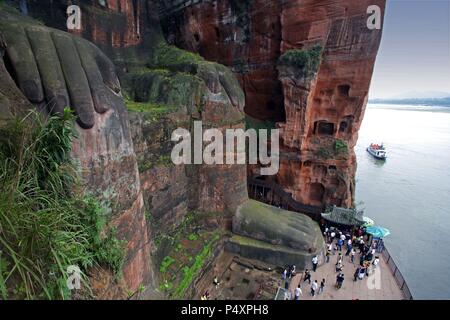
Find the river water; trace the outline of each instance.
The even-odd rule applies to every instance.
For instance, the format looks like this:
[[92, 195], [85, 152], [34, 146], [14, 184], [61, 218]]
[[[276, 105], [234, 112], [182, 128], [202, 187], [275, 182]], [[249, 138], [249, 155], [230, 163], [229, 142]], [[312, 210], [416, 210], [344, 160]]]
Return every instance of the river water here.
[[[356, 150], [358, 161], [356, 184], [356, 202], [362, 201], [365, 208], [365, 214], [375, 220], [376, 224], [390, 229], [391, 233], [384, 241], [407, 282], [415, 299], [450, 299], [450, 107], [397, 106], [393, 105], [368, 105], [362, 125]], [[388, 152], [388, 158], [385, 162], [375, 159], [366, 152], [366, 148], [371, 142], [384, 143]]]

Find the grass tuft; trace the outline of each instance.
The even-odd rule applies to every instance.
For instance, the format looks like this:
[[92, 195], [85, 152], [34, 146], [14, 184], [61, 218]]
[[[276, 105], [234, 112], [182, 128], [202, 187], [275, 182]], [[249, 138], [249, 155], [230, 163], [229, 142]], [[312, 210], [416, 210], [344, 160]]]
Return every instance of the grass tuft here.
[[78, 266], [83, 272], [83, 293], [90, 296], [90, 287], [84, 272], [93, 265], [106, 265], [119, 273], [123, 262], [123, 245], [115, 236], [115, 229], [110, 229], [105, 235], [105, 212], [97, 200], [78, 190], [77, 171], [70, 159], [72, 142], [76, 135], [74, 127], [74, 117], [70, 110], [66, 109], [62, 117], [51, 117], [46, 120], [36, 112], [31, 112], [23, 119], [17, 119], [5, 127], [0, 128], [0, 294], [3, 299], [70, 299], [71, 293], [66, 286], [67, 268], [72, 265]]

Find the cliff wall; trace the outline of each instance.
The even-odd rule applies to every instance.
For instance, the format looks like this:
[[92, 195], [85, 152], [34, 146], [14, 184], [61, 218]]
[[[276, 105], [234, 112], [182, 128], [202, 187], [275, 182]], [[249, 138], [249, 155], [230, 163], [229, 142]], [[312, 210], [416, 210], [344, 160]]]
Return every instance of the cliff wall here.
[[[296, 200], [305, 204], [320, 206], [330, 204], [348, 207], [354, 203], [354, 180], [356, 169], [356, 159], [353, 151], [366, 106], [371, 77], [381, 37], [381, 30], [370, 30], [367, 26], [367, 8], [371, 5], [377, 5], [384, 11], [385, 1], [331, 1], [295, 0], [282, 2], [262, 0], [230, 1], [226, 0], [208, 1], [175, 1], [160, 1], [160, 14], [162, 18], [162, 25], [168, 41], [193, 52], [197, 52], [211, 60], [230, 66], [239, 79], [246, 95], [246, 114], [257, 119], [274, 121], [282, 131], [282, 146], [280, 172], [275, 178]], [[307, 52], [315, 46], [320, 46], [322, 50], [318, 67], [311, 75], [305, 74], [305, 68], [296, 73], [295, 66], [280, 65], [280, 57], [292, 50]]]
[[[78, 137], [73, 146], [73, 157], [80, 165], [83, 187], [101, 200], [109, 210], [109, 227], [117, 227], [118, 235], [127, 244], [123, 283], [118, 287], [113, 278], [103, 274], [93, 277], [95, 294], [100, 298], [123, 298], [131, 292], [146, 297], [154, 296], [157, 285], [159, 265], [164, 254], [153, 242], [160, 235], [171, 235], [189, 212], [206, 212], [211, 214], [210, 223], [217, 228], [231, 225], [231, 217], [238, 205], [247, 200], [246, 165], [228, 166], [189, 165], [175, 166], [171, 164], [170, 154], [173, 144], [170, 139], [173, 130], [180, 127], [193, 131], [193, 121], [201, 120], [205, 129], [213, 127], [223, 131], [227, 128], [243, 127], [244, 95], [232, 73], [225, 67], [167, 45], [161, 33], [156, 10], [151, 1], [106, 1], [104, 6], [97, 1], [71, 1], [82, 8], [82, 30], [65, 33], [68, 1], [46, 1], [28, 3], [29, 18], [2, 8], [1, 41], [1, 62], [0, 105], [3, 119], [10, 119], [15, 109], [37, 108], [46, 113], [54, 113], [68, 105], [76, 112]], [[79, 37], [95, 42], [97, 47]], [[24, 37], [14, 39], [15, 33]], [[149, 290], [141, 292], [142, 286]], [[103, 52], [114, 62], [114, 66]]]

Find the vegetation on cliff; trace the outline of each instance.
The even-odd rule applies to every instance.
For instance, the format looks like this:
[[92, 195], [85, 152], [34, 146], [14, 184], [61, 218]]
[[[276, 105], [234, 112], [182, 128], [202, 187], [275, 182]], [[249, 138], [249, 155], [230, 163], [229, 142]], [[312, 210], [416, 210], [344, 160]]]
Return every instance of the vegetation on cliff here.
[[72, 141], [75, 136], [74, 117], [67, 108], [62, 117], [51, 117], [46, 121], [38, 113], [32, 112], [24, 119], [19, 119], [0, 128], [0, 297], [4, 299], [10, 298], [43, 299], [66, 299], [72, 297], [66, 283], [69, 265], [80, 267], [82, 274], [82, 293], [85, 298], [91, 295], [89, 283], [85, 273], [89, 267], [96, 265], [108, 266], [116, 272], [120, 272], [123, 261], [123, 252], [122, 243], [116, 238], [114, 228], [105, 233], [105, 213], [100, 204], [93, 198], [78, 190], [76, 168], [70, 159]]
[[321, 45], [316, 45], [309, 49], [296, 49], [290, 50], [281, 55], [278, 61], [278, 65], [282, 70], [284, 66], [285, 67], [290, 68], [294, 70], [297, 76], [312, 77], [318, 70], [320, 64], [323, 48]]
[[315, 154], [320, 158], [324, 160], [328, 159], [347, 158], [349, 153], [349, 148], [347, 142], [341, 139], [337, 139], [332, 137], [323, 137], [319, 138], [316, 138], [311, 141], [319, 147], [315, 150]]
[[166, 250], [167, 254], [160, 263], [159, 268], [161, 279], [160, 291], [164, 291], [168, 298], [175, 299], [179, 299], [188, 297], [192, 295], [191, 289], [196, 280], [201, 274], [205, 267], [212, 258], [218, 242], [220, 238], [220, 231], [203, 227], [203, 221], [208, 218], [208, 215], [200, 212], [191, 212], [185, 216], [181, 224], [169, 235], [166, 234], [157, 236], [154, 243], [162, 247], [162, 241], [168, 242], [169, 246]]

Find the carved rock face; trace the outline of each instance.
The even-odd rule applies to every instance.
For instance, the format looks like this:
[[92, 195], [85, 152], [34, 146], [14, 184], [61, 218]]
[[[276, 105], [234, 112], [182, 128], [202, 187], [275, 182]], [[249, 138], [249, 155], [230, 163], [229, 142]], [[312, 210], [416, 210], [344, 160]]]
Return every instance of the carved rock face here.
[[[213, 212], [232, 214], [238, 205], [247, 199], [245, 166], [196, 166], [169, 168], [161, 166], [149, 171], [142, 169], [139, 175], [127, 112], [123, 99], [119, 96], [121, 90], [111, 62], [95, 45], [77, 36], [85, 36], [103, 46], [112, 57], [129, 54], [123, 62], [124, 68], [123, 83], [131, 96], [145, 102], [149, 92], [159, 88], [157, 81], [144, 81], [145, 74], [129, 84], [127, 78], [135, 74], [127, 62], [134, 62], [132, 54], [142, 49], [145, 57], [138, 61], [140, 72], [148, 62], [149, 57], [161, 59], [156, 48], [164, 43], [158, 25], [147, 26], [155, 35], [152, 42], [147, 37], [146, 48], [130, 48], [126, 51], [114, 50], [116, 43], [110, 43], [108, 38], [97, 36], [103, 27], [114, 28], [121, 34], [132, 23], [128, 21], [122, 26], [115, 24], [117, 16], [121, 17], [127, 12], [139, 15], [147, 14], [143, 7], [136, 11], [132, 9], [135, 4], [141, 5], [143, 1], [121, 1], [119, 8], [112, 5], [118, 2], [108, 1], [108, 8], [86, 5], [82, 6], [84, 30], [79, 34], [73, 35], [43, 26], [28, 18], [9, 16], [2, 20], [2, 30], [11, 34], [20, 30], [27, 41], [16, 41], [12, 36], [7, 38], [7, 51], [8, 68], [27, 98], [17, 90], [18, 95], [30, 106], [30, 102], [49, 112], [54, 112], [54, 106], [48, 108], [48, 102], [56, 100], [58, 109], [70, 104], [79, 116], [78, 139], [74, 142], [73, 151], [74, 158], [81, 164], [84, 186], [112, 207], [111, 225], [117, 227], [118, 233], [127, 243], [127, 254], [124, 272], [127, 290], [134, 291], [142, 284], [152, 286], [153, 275], [150, 256], [151, 241], [144, 215], [143, 193], [152, 214], [158, 219], [164, 232], [166, 224], [176, 224], [188, 210], [199, 210]], [[161, 85], [166, 88], [158, 98], [181, 109], [188, 128], [191, 120], [202, 120], [206, 127], [225, 129], [231, 126], [242, 126], [243, 120], [244, 95], [232, 73], [226, 67], [202, 60], [192, 64], [180, 65], [176, 60], [167, 59], [154, 68], [159, 70], [166, 68], [171, 71]], [[159, 129], [170, 135], [171, 131], [166, 131], [162, 123], [148, 123], [138, 115], [133, 115], [133, 137], [139, 159], [161, 151], [163, 143], [157, 141]], [[66, 13], [60, 9], [62, 2], [56, 1], [30, 8], [31, 14], [44, 20], [56, 22]], [[14, 50], [15, 46], [27, 44], [29, 29], [36, 32], [34, 39], [40, 51], [36, 53], [31, 43], [26, 50]], [[3, 69], [11, 81], [5, 82], [5, 89], [16, 86], [7, 71]], [[99, 297], [108, 296], [101, 292], [110, 286], [101, 284], [97, 291]], [[41, 63], [53, 62], [56, 68], [39, 68]], [[176, 193], [172, 196], [166, 192], [168, 186]], [[118, 47], [133, 45], [120, 41]], [[178, 54], [183, 55], [182, 50], [169, 49]], [[173, 89], [169, 86], [174, 83], [179, 86]], [[159, 155], [170, 152], [170, 147]], [[48, 15], [54, 9], [55, 17]], [[65, 29], [63, 23], [55, 26]], [[30, 83], [29, 78], [33, 86], [20, 85]], [[58, 49], [64, 54], [61, 59]], [[93, 22], [85, 25], [86, 20]]]
[[[246, 113], [256, 119], [277, 121], [282, 130], [281, 165], [276, 180], [301, 203], [319, 206], [330, 204], [352, 206], [354, 194], [354, 177], [356, 169], [356, 158], [353, 151], [366, 106], [368, 91], [382, 30], [368, 30], [366, 23], [368, 17], [366, 10], [371, 5], [377, 5], [384, 9], [385, 0], [368, 1], [294, 0], [287, 1], [251, 0], [242, 2], [218, 0], [210, 2], [172, 1], [160, 1], [163, 8], [162, 25], [167, 38], [181, 47], [201, 54], [209, 59], [230, 66], [237, 75], [246, 94]], [[319, 43], [324, 50], [317, 73], [313, 78], [300, 75], [277, 73], [277, 61], [281, 55], [292, 49], [307, 49]], [[335, 148], [339, 145], [346, 144], [348, 148]]]
[[233, 231], [236, 235], [232, 237], [226, 248], [229, 251], [240, 254], [248, 258], [261, 260], [278, 266], [295, 265], [301, 269], [309, 266], [310, 261], [313, 256], [317, 255], [321, 264], [323, 261], [325, 244], [318, 225], [308, 217], [302, 214], [288, 211], [264, 204], [250, 199], [239, 207], [233, 219]]
[[5, 50], [0, 70], [2, 79], [0, 93], [9, 100], [9, 106], [17, 101], [29, 100], [28, 107], [32, 104], [46, 112], [59, 113], [65, 106], [70, 106], [77, 115], [77, 124], [78, 137], [73, 146], [73, 158], [79, 162], [85, 189], [107, 202], [111, 215], [110, 220], [112, 225], [117, 227], [119, 236], [127, 242], [127, 248], [123, 273], [126, 287], [131, 291], [136, 290], [142, 284], [151, 284], [153, 278], [148, 244], [149, 240], [143, 210], [143, 203], [135, 155], [129, 130], [128, 117], [124, 102], [120, 95], [120, 87], [111, 62], [97, 47], [87, 41], [64, 32], [42, 26], [30, 19], [19, 16], [6, 10], [1, 10], [0, 30]]

